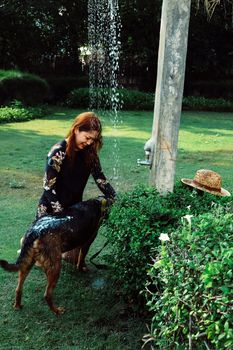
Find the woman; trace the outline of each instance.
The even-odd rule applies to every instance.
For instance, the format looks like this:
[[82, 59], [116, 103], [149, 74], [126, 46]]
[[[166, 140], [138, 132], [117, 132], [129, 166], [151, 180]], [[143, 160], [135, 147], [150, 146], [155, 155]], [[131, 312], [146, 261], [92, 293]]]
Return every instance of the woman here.
[[44, 190], [39, 202], [37, 213], [37, 218], [47, 214], [60, 212], [70, 206], [82, 200], [83, 192], [89, 177], [91, 173], [97, 185], [104, 195], [112, 198], [116, 195], [113, 188], [106, 179], [102, 171], [98, 155], [98, 151], [102, 148], [102, 129], [100, 121], [96, 115], [92, 112], [84, 112], [76, 117], [66, 139], [54, 145], [48, 154], [44, 179]]

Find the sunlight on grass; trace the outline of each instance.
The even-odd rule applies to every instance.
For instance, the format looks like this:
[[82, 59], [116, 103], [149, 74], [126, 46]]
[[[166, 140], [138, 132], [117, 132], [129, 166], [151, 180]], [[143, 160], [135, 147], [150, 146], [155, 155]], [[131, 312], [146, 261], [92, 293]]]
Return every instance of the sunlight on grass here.
[[[233, 152], [233, 113], [183, 112], [179, 136], [176, 178], [192, 176], [198, 168], [208, 167], [224, 174], [225, 170], [227, 183], [232, 188], [229, 171]], [[42, 176], [42, 171], [47, 153], [52, 144], [65, 137], [75, 116], [81, 112], [80, 110], [65, 110], [55, 111], [53, 115], [40, 120], [34, 120], [27, 122], [6, 124], [1, 126], [2, 162], [2, 171], [7, 163], [9, 171], [28, 172], [33, 176]], [[138, 167], [136, 163], [138, 158], [143, 159], [144, 155], [143, 147], [146, 140], [150, 139], [153, 119], [153, 112], [120, 112], [120, 119], [124, 122], [114, 129], [108, 113], [102, 116], [104, 146], [100, 155], [104, 171], [114, 186], [113, 174], [113, 138], [118, 140], [120, 171], [120, 190], [124, 191], [131, 188], [136, 184], [148, 182], [149, 174], [148, 168]], [[134, 181], [131, 181], [133, 175]]]
[[227, 150], [233, 150], [233, 144], [228, 140], [233, 139], [233, 132], [231, 131], [227, 132], [217, 132], [212, 135], [208, 135], [208, 130], [206, 134], [202, 133], [198, 133], [192, 130], [190, 131], [183, 131], [181, 128], [179, 139], [179, 146], [180, 148], [184, 148], [188, 151], [194, 150], [195, 152], [200, 151], [204, 151]]
[[105, 126], [103, 129], [103, 136], [113, 136], [119, 138], [127, 138], [141, 140], [143, 141], [148, 139], [150, 133], [143, 131], [138, 130], [127, 127], [121, 127], [121, 126], [115, 129], [114, 129], [110, 126]]

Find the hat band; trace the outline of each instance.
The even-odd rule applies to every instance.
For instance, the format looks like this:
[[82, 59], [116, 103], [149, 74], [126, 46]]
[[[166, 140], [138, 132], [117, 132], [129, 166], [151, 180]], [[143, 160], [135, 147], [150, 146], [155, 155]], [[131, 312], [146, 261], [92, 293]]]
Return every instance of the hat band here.
[[221, 187], [220, 189], [218, 188], [210, 187], [200, 183], [198, 181], [194, 180], [193, 179], [193, 183], [198, 186], [205, 188], [206, 190], [213, 191], [221, 193]]

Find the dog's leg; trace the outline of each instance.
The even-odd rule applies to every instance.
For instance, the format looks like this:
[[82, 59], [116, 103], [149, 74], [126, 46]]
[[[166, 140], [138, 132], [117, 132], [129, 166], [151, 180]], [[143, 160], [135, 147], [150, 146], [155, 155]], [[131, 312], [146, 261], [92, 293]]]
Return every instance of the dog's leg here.
[[75, 248], [69, 251], [62, 254], [62, 258], [67, 262], [72, 264], [77, 265], [80, 252], [80, 247], [76, 247], [78, 248]]
[[30, 269], [25, 270], [27, 271], [19, 271], [18, 278], [18, 286], [17, 284], [16, 290], [15, 301], [13, 307], [17, 310], [21, 309], [22, 307], [21, 303], [22, 293], [23, 284], [30, 270]]
[[61, 255], [59, 259], [58, 257], [55, 262], [54, 260], [53, 262], [49, 261], [49, 263], [46, 268], [45, 266], [44, 268], [47, 278], [47, 284], [44, 296], [47, 303], [49, 307], [54, 313], [58, 315], [64, 313], [65, 309], [62, 307], [57, 307], [53, 302], [52, 298], [52, 294], [58, 280], [60, 274], [61, 266]]
[[77, 267], [78, 271], [83, 272], [87, 272], [88, 270], [88, 269], [85, 262], [85, 258], [87, 254], [91, 244], [81, 247], [78, 258]]
[[98, 232], [98, 227], [92, 236], [86, 244], [82, 246], [80, 250], [79, 257], [78, 261], [77, 266], [78, 271], [85, 272], [89, 271], [85, 263], [85, 259], [91, 245], [96, 237]]

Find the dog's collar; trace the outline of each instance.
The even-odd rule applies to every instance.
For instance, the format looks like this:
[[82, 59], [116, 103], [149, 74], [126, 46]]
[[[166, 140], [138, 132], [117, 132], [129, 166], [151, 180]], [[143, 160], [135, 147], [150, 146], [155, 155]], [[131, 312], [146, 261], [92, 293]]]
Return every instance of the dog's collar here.
[[104, 213], [106, 209], [107, 205], [107, 200], [104, 198], [102, 198], [101, 201], [101, 213]]

